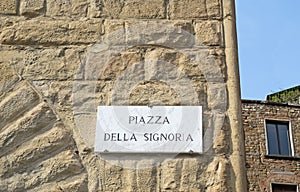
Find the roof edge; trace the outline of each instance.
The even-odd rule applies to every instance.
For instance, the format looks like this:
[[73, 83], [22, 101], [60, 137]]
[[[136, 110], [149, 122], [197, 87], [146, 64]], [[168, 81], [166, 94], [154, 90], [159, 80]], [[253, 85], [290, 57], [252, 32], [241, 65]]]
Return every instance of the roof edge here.
[[258, 104], [269, 105], [276, 106], [280, 106], [295, 107], [300, 108], [300, 104], [283, 103], [273, 102], [261, 100], [252, 100], [242, 99], [242, 103], [244, 104], [247, 103]]

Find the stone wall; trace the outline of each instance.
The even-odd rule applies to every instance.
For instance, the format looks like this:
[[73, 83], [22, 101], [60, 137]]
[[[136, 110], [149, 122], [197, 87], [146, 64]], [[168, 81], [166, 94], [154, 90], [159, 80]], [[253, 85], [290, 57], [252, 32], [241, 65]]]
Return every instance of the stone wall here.
[[[245, 136], [246, 165], [247, 169], [248, 191], [271, 191], [270, 186], [271, 183], [281, 183], [300, 184], [300, 166], [299, 162], [300, 146], [299, 137], [300, 139], [300, 107], [296, 106], [277, 103], [277, 104], [264, 103], [259, 101], [243, 101], [243, 124]], [[273, 119], [286, 121], [290, 121], [294, 147], [294, 157], [271, 157], [267, 155], [266, 143], [265, 122], [266, 119]]]
[[[244, 177], [243, 146], [239, 138], [241, 134], [241, 122], [239, 110], [239, 77], [237, 64], [233, 1], [228, 0], [56, 0], [0, 0], [0, 187], [0, 191], [167, 191], [241, 191], [245, 190]], [[153, 158], [162, 154], [143, 155], [135, 154], [126, 155], [114, 154], [108, 161], [103, 154], [94, 154], [93, 148], [96, 120], [96, 109], [97, 105], [199, 105], [203, 106], [204, 154], [173, 154], [158, 161]]]

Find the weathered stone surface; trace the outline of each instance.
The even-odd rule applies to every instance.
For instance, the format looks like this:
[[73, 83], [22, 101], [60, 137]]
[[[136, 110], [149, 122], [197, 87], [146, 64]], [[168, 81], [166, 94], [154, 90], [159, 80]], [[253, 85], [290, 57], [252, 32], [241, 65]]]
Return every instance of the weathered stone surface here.
[[105, 49], [104, 45], [110, 45], [108, 48], [119, 49], [141, 45], [145, 45], [146, 44], [151, 45], [155, 44], [172, 48], [179, 48], [183, 49], [192, 47], [195, 43], [194, 28], [192, 22], [180, 20], [177, 20], [171, 23], [165, 20], [152, 20], [140, 21], [132, 22], [132, 20], [106, 20], [104, 24], [105, 34], [103, 40], [105, 41], [97, 43], [103, 47], [100, 48]]
[[228, 161], [226, 158], [222, 157], [215, 157], [212, 162], [208, 165], [206, 172], [206, 176], [208, 179], [208, 180], [205, 187], [206, 187], [206, 191], [211, 192], [213, 192], [221, 190], [221, 191], [228, 192], [233, 191], [231, 187], [228, 182], [230, 181], [228, 177], [229, 175], [229, 166]]
[[109, 17], [112, 18], [120, 18], [124, 19], [129, 18], [142, 19], [165, 18], [165, 4], [163, 0], [146, 0], [142, 1], [138, 0], [130, 0], [126, 1], [122, 0], [103, 0], [103, 4], [104, 14]]
[[[130, 93], [129, 97], [129, 101], [130, 105], [176, 105], [180, 104], [180, 100], [179, 95], [181, 93], [176, 93], [176, 91], [170, 87], [171, 86], [166, 83], [162, 82], [144, 83], [141, 82], [141, 84], [134, 87], [133, 88]], [[114, 96], [117, 98], [112, 98], [119, 101], [121, 101], [118, 99], [123, 97]], [[142, 98], [141, 95], [145, 95]]]
[[212, 45], [214, 46], [219, 45], [223, 45], [222, 28], [222, 24], [218, 21], [202, 21], [196, 23], [195, 28], [196, 37], [199, 42], [205, 45]]
[[203, 165], [201, 163], [198, 159], [186, 158], [183, 160], [180, 182], [181, 180], [179, 191], [198, 191], [201, 187], [200, 188], [201, 178], [201, 170]]
[[223, 102], [227, 100], [227, 88], [225, 83], [209, 83], [208, 86], [208, 102], [209, 106], [208, 107], [213, 110], [217, 110], [218, 111], [223, 112], [227, 110], [227, 102]]
[[66, 131], [61, 128], [63, 127], [58, 127], [44, 134], [39, 137], [37, 137], [30, 141], [27, 145], [23, 145], [21, 149], [17, 149], [14, 153], [1, 157], [0, 162], [1, 160], [1, 174], [3, 178], [12, 177], [13, 173], [19, 170], [18, 172], [23, 172], [24, 168], [26, 171], [26, 167], [32, 165], [37, 161], [41, 161], [48, 154], [54, 153], [58, 150], [64, 149], [66, 147], [66, 143], [70, 143], [70, 135]]
[[169, 15], [171, 19], [191, 19], [198, 18], [196, 19], [203, 18], [220, 18], [222, 10], [221, 4], [219, 0], [211, 0], [207, 1], [203, 0], [170, 0], [170, 6]]
[[206, 1], [206, 6], [208, 17], [220, 17], [221, 15], [221, 11], [222, 13], [221, 9], [222, 9], [221, 5], [220, 0], [208, 0], [210, 1]]
[[[69, 191], [73, 189], [80, 191], [86, 191], [87, 187], [85, 171], [78, 156], [75, 151], [77, 150], [70, 132], [58, 119], [56, 115], [50, 107], [45, 102], [41, 102], [39, 95], [32, 87], [29, 82], [16, 82], [13, 87], [8, 93], [3, 95], [3, 98], [0, 103], [1, 108], [0, 115], [1, 113], [0, 150], [0, 182], [1, 190], [10, 192], [15, 191], [45, 191], [47, 184], [55, 183], [56, 189], [61, 188]], [[54, 188], [49, 188], [50, 191], [55, 191]], [[82, 177], [75, 177], [80, 174]], [[70, 178], [69, 182], [64, 182]]]
[[2, 31], [4, 27], [8, 27], [13, 25], [15, 23], [20, 20], [24, 20], [22, 18], [15, 16], [8, 16], [6, 15], [4, 16], [5, 15], [1, 16], [0, 23], [0, 30]]
[[45, 4], [43, 0], [21, 0], [20, 7], [20, 14], [25, 16], [28, 17], [33, 17], [41, 15], [44, 15], [46, 10]]
[[122, 171], [122, 182], [124, 183], [122, 189], [124, 191], [137, 191], [139, 189], [136, 182], [137, 178], [136, 170], [134, 169], [135, 165], [136, 162], [128, 160], [124, 160], [126, 161], [122, 161], [123, 166], [124, 164], [124, 169]]
[[0, 3], [0, 14], [6, 14], [11, 15], [9, 14], [13, 15], [17, 14], [17, 4], [18, 0], [1, 0]]
[[46, 131], [51, 128], [55, 124], [56, 118], [52, 111], [43, 103], [39, 104], [39, 105], [32, 109], [17, 121], [13, 124], [5, 129], [0, 135], [0, 149], [1, 147], [0, 156], [6, 153], [10, 150], [14, 150], [16, 146], [20, 145], [30, 139], [34, 137], [37, 133], [41, 133]]
[[3, 57], [5, 56], [1, 57], [1, 53], [3, 52], [0, 52], [0, 74], [1, 72], [0, 85], [0, 99], [2, 95], [6, 94], [9, 89], [13, 88], [13, 85], [19, 80], [19, 76], [18, 78], [17, 74], [13, 68], [8, 65], [8, 64], [1, 61], [2, 60], [1, 58], [5, 58]]
[[177, 174], [180, 170], [182, 162], [182, 160], [180, 159], [169, 159], [171, 160], [166, 160], [162, 163], [161, 182], [161, 186], [162, 190], [175, 190], [179, 188], [180, 186], [180, 175]]
[[93, 43], [99, 40], [102, 32], [102, 20], [100, 19], [84, 20], [80, 21], [68, 20], [56, 20], [48, 18], [42, 20], [36, 19], [28, 20], [20, 22], [9, 27], [3, 29], [0, 34], [0, 42], [4, 44], [39, 45], [61, 45], [84, 44]]
[[75, 74], [77, 70], [80, 66], [81, 60], [80, 55], [83, 50], [79, 48], [73, 48], [64, 47], [66, 48], [54, 49], [49, 48], [45, 49], [41, 49], [29, 50], [25, 51], [25, 55], [22, 62], [16, 63], [15, 65], [18, 71], [19, 75], [26, 79], [33, 80], [62, 80], [73, 79]]
[[89, 5], [87, 15], [88, 17], [95, 18], [101, 17], [103, 10], [102, 5], [102, 1], [100, 0], [92, 0]]
[[114, 18], [118, 18], [121, 12], [123, 7], [124, 7], [125, 1], [123, 0], [104, 0], [102, 1], [103, 3], [103, 7], [104, 15], [106, 15], [108, 17]]
[[36, 92], [31, 89], [28, 84], [24, 83], [24, 84], [19, 85], [12, 91], [5, 98], [0, 101], [0, 117], [1, 121], [0, 124], [0, 128], [4, 127], [6, 125], [11, 122], [16, 120], [19, 116], [23, 115], [26, 110], [28, 110], [33, 107], [39, 103], [39, 97]]
[[123, 187], [122, 182], [122, 173], [123, 169], [120, 164], [116, 161], [110, 161], [110, 162], [106, 164], [105, 169], [104, 171], [107, 173], [106, 176], [106, 180], [104, 186], [104, 191], [120, 191], [122, 188]]
[[65, 180], [58, 182], [51, 182], [41, 186], [27, 191], [32, 192], [38, 192], [45, 191], [50, 192], [65, 191], [69, 191], [84, 192], [88, 191], [88, 188], [86, 184], [88, 182], [87, 179], [87, 175], [85, 174], [80, 174], [80, 175], [73, 177], [71, 177]]
[[[55, 191], [54, 188], [59, 189], [59, 187], [63, 188], [69, 191], [73, 188], [83, 189], [87, 190], [86, 179], [85, 181], [86, 176], [85, 174], [81, 174], [81, 178], [76, 176], [82, 173], [82, 166], [76, 156], [70, 151], [63, 151], [57, 155], [40, 163], [36, 161], [37, 165], [30, 165], [35, 168], [28, 173], [27, 172], [23, 173], [16, 172], [12, 177], [4, 179], [3, 178], [1, 182], [3, 186], [5, 186], [8, 192], [20, 191], [23, 189], [30, 191]], [[75, 178], [71, 176], [75, 175]]]
[[89, 3], [89, 1], [85, 0], [58, 0], [60, 1], [54, 0], [47, 0], [47, 10], [46, 15], [49, 16], [58, 16], [85, 17], [87, 16], [87, 12]]
[[173, 19], [185, 19], [200, 18], [204, 18], [207, 16], [206, 5], [205, 0], [170, 0], [170, 18]]
[[181, 20], [175, 21], [171, 23], [165, 20], [151, 20], [147, 21], [136, 21], [138, 22], [127, 21], [125, 26], [126, 34], [126, 44], [129, 46], [146, 45], [144, 44], [168, 47], [172, 49], [187, 49], [193, 46], [195, 42], [195, 37], [193, 33], [193, 27], [190, 22], [185, 22]]
[[125, 21], [121, 20], [117, 20], [113, 19], [115, 20], [105, 20], [104, 25], [105, 32], [104, 39], [105, 43], [106, 43], [109, 45], [118, 46], [118, 45], [122, 46], [126, 45], [126, 40], [125, 25]]
[[145, 160], [147, 161], [141, 161], [137, 163], [137, 174], [136, 172], [137, 180], [137, 189], [147, 189], [147, 191], [156, 191], [157, 179], [156, 177], [157, 173], [157, 169], [155, 163], [156, 162]]
[[154, 18], [161, 19], [165, 17], [165, 13], [164, 2], [163, 0], [146, 0], [142, 1], [138, 0], [130, 0], [124, 2], [124, 7], [122, 7], [122, 11], [120, 14], [120, 18], [133, 18], [137, 19], [139, 18], [150, 19]]

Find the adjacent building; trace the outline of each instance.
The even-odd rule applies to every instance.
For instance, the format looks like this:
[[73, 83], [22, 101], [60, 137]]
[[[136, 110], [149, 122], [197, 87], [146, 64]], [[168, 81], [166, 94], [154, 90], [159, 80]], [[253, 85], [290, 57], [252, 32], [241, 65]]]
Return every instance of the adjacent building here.
[[266, 101], [243, 100], [242, 105], [243, 127], [245, 135], [245, 143], [246, 163], [248, 187], [248, 191], [254, 191], [273, 192], [284, 191], [295, 192], [299, 190], [300, 178], [300, 119], [299, 90], [300, 86], [299, 86], [266, 96], [268, 97]]

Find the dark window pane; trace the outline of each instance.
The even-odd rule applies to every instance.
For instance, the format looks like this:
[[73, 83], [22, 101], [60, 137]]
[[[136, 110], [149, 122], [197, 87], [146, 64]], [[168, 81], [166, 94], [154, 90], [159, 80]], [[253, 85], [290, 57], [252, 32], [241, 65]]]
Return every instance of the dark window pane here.
[[276, 125], [274, 124], [267, 124], [267, 132], [268, 148], [269, 154], [279, 154], [278, 143], [277, 133], [276, 129]]
[[296, 185], [292, 185], [278, 184], [272, 184], [272, 192], [295, 192], [297, 191], [297, 187]]
[[289, 123], [287, 122], [273, 121], [266, 121], [267, 139], [268, 150], [268, 154], [281, 155], [291, 156], [291, 144], [289, 132]]
[[289, 134], [288, 125], [278, 125], [278, 130], [277, 128], [278, 132], [279, 142], [280, 154], [283, 155], [290, 155], [290, 149]]

